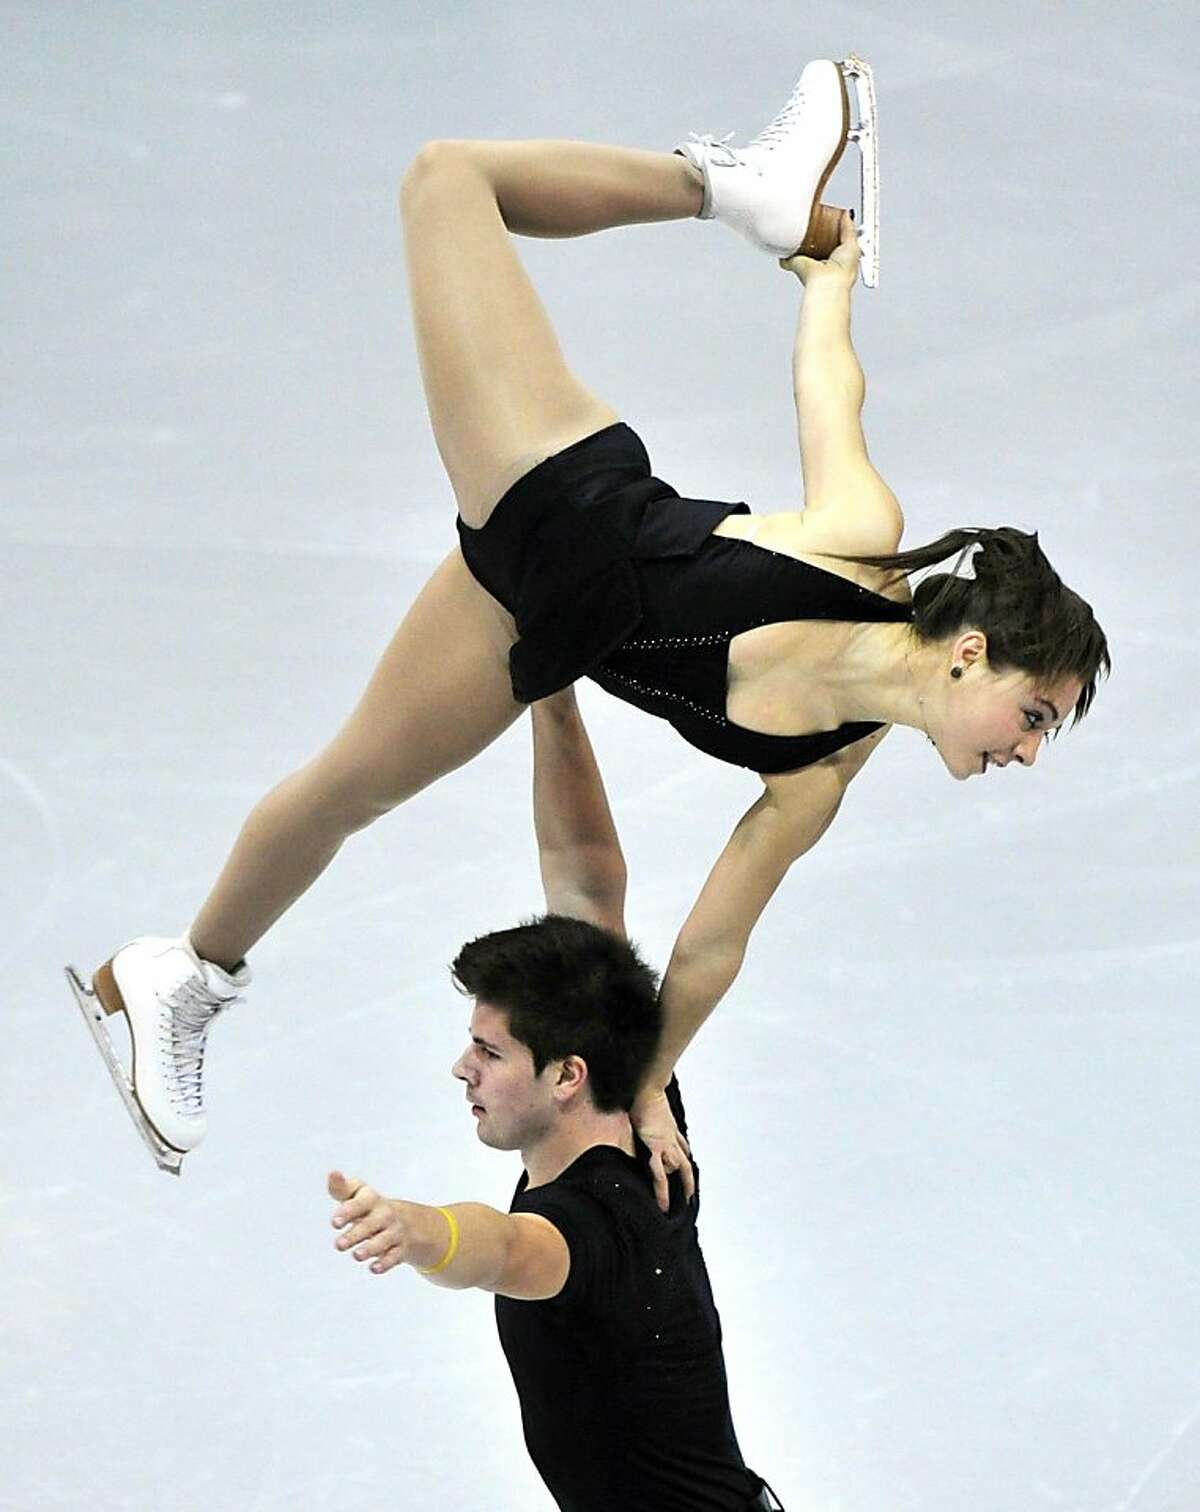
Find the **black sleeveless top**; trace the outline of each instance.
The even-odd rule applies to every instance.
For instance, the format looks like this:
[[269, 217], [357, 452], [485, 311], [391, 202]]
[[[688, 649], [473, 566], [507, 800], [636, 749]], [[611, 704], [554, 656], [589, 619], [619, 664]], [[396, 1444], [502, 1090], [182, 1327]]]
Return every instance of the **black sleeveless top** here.
[[476, 580], [513, 615], [519, 637], [508, 658], [514, 698], [525, 703], [544, 698], [586, 675], [623, 700], [670, 722], [687, 742], [718, 759], [765, 773], [787, 772], [813, 763], [881, 728], [877, 723], [850, 723], [831, 731], [784, 736], [759, 734], [727, 720], [728, 646], [734, 635], [758, 626], [789, 621], [898, 622], [911, 620], [911, 608], [865, 589], [829, 571], [744, 541], [711, 534], [728, 514], [748, 512], [746, 504], [686, 498], [651, 473], [646, 449], [629, 426], [615, 423], [533, 467], [498, 502], [482, 529], [457, 522], [463, 556]]
[[853, 722], [828, 731], [782, 736], [752, 731], [729, 720], [726, 714], [729, 647], [733, 636], [758, 626], [788, 621], [899, 622], [911, 620], [911, 609], [809, 563], [735, 538], [710, 537], [693, 558], [637, 564], [643, 616], [637, 630], [587, 675], [622, 700], [667, 720], [690, 744], [716, 758], [764, 773], [786, 772], [809, 765], [882, 728], [878, 723]]

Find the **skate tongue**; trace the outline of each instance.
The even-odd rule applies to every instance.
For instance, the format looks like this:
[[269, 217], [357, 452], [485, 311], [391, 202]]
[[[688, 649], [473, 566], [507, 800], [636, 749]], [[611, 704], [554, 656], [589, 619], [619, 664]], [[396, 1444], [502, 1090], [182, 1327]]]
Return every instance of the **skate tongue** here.
[[251, 980], [251, 969], [244, 958], [231, 970], [227, 970], [218, 964], [199, 955], [189, 936], [185, 936], [182, 942], [184, 948], [196, 963], [207, 985], [217, 997], [235, 997]]
[[735, 133], [731, 132], [720, 138], [707, 134], [700, 135], [690, 132], [686, 149], [696, 148], [701, 149], [701, 153], [696, 155], [705, 157], [719, 166], [731, 167], [738, 166], [738, 160], [735, 150], [729, 145]]

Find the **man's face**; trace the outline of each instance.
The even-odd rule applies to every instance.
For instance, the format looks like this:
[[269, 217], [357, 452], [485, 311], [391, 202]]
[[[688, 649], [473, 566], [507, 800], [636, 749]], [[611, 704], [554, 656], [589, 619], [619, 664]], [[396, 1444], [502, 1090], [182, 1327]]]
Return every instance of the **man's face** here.
[[493, 1148], [507, 1150], [529, 1149], [554, 1128], [556, 1105], [553, 1093], [560, 1069], [556, 1062], [546, 1065], [540, 1076], [535, 1075], [531, 1051], [508, 1033], [508, 1013], [477, 1000], [469, 1023], [470, 1044], [452, 1067], [452, 1076], [463, 1082], [480, 1141]]

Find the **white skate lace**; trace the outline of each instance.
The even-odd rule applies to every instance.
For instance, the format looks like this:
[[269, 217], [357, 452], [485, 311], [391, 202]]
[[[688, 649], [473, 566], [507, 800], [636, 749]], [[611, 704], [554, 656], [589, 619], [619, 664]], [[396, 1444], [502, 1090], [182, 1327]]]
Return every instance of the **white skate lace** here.
[[805, 99], [803, 91], [797, 87], [776, 117], [747, 145], [751, 148], [758, 147], [771, 151], [792, 133], [797, 124], [799, 115], [804, 105]]
[[797, 87], [776, 117], [744, 147], [735, 149], [729, 145], [736, 133], [731, 132], [720, 138], [707, 134], [689, 133], [689, 143], [702, 149], [710, 161], [722, 167], [746, 166], [743, 155], [748, 150], [756, 148], [772, 151], [793, 133], [805, 100], [804, 92]]
[[202, 1117], [204, 1112], [202, 1078], [204, 1057], [208, 1031], [216, 1015], [230, 1006], [237, 998], [223, 999], [211, 992], [201, 981], [189, 980], [181, 984], [164, 1004], [170, 1011], [170, 1018], [163, 1024], [160, 1039], [168, 1060], [168, 1094], [186, 1117]]

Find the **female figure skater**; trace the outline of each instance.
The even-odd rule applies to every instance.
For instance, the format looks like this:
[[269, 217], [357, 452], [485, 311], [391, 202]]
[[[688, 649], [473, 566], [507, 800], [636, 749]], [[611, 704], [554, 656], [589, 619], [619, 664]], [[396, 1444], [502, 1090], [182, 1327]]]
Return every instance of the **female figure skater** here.
[[[900, 506], [869, 461], [859, 420], [865, 387], [848, 329], [859, 251], [851, 219], [843, 216], [837, 248], [823, 261], [795, 254], [820, 216], [819, 195], [847, 140], [847, 93], [841, 67], [823, 60], [809, 65], [782, 112], [745, 150], [699, 138], [671, 155], [571, 142], [433, 142], [420, 152], [403, 180], [402, 209], [416, 337], [434, 436], [457, 500], [459, 541], [414, 602], [347, 723], [323, 752], [267, 795], [252, 811], [214, 888], [183, 940], [135, 940], [97, 971], [93, 988], [104, 1011], [126, 1013], [133, 1040], [135, 1097], [152, 1131], [174, 1152], [192, 1150], [205, 1132], [201, 1071], [208, 1026], [249, 981], [249, 949], [326, 868], [346, 838], [484, 749], [532, 703], [588, 674], [619, 697], [670, 721], [692, 745], [761, 773], [765, 791], [738, 823], [680, 933], [663, 986], [666, 1033], [653, 1073], [633, 1110], [664, 1199], [668, 1172], [691, 1172], [663, 1094], [677, 1057], [736, 977], [752, 927], [791, 864], [825, 833], [851, 781], [894, 723], [921, 730], [956, 779], [1015, 761], [1031, 767], [1045, 735], [1086, 712], [1109, 657], [1090, 608], [1061, 582], [1031, 536], [1011, 529], [953, 531], [926, 548], [900, 553]], [[567, 369], [549, 322], [517, 257], [511, 235], [576, 236], [626, 224], [698, 217], [721, 220], [778, 257], [806, 286], [793, 357], [805, 497], [803, 511], [756, 517], [742, 505], [685, 499], [653, 476], [641, 440]], [[974, 578], [937, 573], [910, 595], [906, 573], [974, 550]]]

